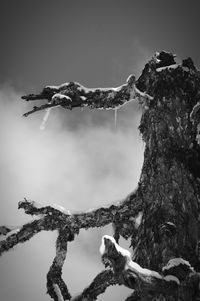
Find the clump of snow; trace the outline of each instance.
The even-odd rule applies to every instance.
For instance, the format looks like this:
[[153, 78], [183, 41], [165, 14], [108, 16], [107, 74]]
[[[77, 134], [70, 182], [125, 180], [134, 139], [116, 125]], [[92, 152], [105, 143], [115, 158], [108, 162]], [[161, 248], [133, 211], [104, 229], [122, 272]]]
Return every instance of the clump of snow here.
[[71, 215], [71, 212], [70, 211], [66, 209], [62, 206], [58, 204], [52, 203], [51, 205], [51, 203], [47, 205], [48, 204], [42, 204], [38, 202], [32, 201], [31, 202], [32, 206], [37, 209], [41, 209], [47, 206], [51, 207], [52, 208], [60, 211], [65, 214], [70, 215]]
[[69, 84], [69, 82], [65, 82], [67, 83], [64, 83], [58, 86], [59, 90], [63, 90], [68, 88]]
[[57, 204], [53, 204], [49, 206], [51, 207], [62, 212], [63, 213], [69, 215], [71, 215], [71, 212], [63, 207], [63, 206]]
[[144, 212], [140, 211], [137, 216], [136, 216], [134, 221], [135, 223], [135, 228], [138, 229], [142, 221], [143, 213]]
[[102, 238], [102, 242], [99, 250], [101, 255], [103, 255], [104, 254], [106, 250], [105, 245], [105, 240], [103, 239], [107, 239], [109, 240], [114, 244], [116, 249], [121, 255], [126, 257], [131, 260], [131, 253], [127, 250], [123, 248], [118, 245], [113, 237], [108, 235], [104, 235]]
[[156, 68], [157, 73], [158, 72], [160, 72], [167, 69], [170, 70], [171, 69], [175, 69], [179, 67], [181, 65], [177, 64], [174, 64], [172, 65], [167, 66]]
[[126, 266], [126, 269], [129, 269], [136, 273], [142, 274], [144, 276], [150, 276], [160, 279], [162, 279], [162, 277], [158, 272], [144, 268], [143, 268], [138, 264], [135, 262], [131, 260]]
[[153, 58], [154, 60], [157, 64], [161, 62], [160, 58], [159, 60], [158, 57], [160, 53], [158, 52], [156, 52], [154, 57]]
[[172, 275], [168, 275], [163, 278], [165, 281], [173, 281], [177, 283], [179, 286], [180, 284], [180, 282], [178, 278]]
[[90, 92], [94, 92], [98, 90], [104, 92], [109, 91], [113, 92], [117, 92], [121, 90], [123, 86], [124, 86], [126, 85], [122, 85], [117, 87], [110, 87], [104, 88], [100, 87], [92, 88], [88, 88], [81, 85], [79, 85], [78, 90], [85, 93], [86, 94], [88, 94]]
[[87, 98], [85, 96], [80, 96], [80, 97], [84, 102]]
[[162, 270], [163, 271], [169, 270], [180, 265], [184, 265], [188, 267], [191, 271], [194, 271], [193, 267], [191, 267], [190, 263], [182, 258], [172, 258], [174, 259], [170, 259], [166, 266], [163, 267]]
[[166, 222], [167, 225], [175, 226], [176, 227], [174, 223], [170, 222]]
[[54, 94], [52, 98], [52, 102], [56, 101], [57, 100], [66, 100], [72, 102], [72, 100], [69, 96], [61, 94], [62, 93], [58, 93]]
[[116, 250], [123, 256], [126, 257], [126, 264], [125, 268], [126, 270], [129, 269], [133, 271], [133, 272], [137, 274], [141, 274], [144, 276], [150, 276], [155, 277], [159, 279], [162, 279], [162, 277], [158, 272], [143, 268], [138, 264], [135, 262], [131, 260], [131, 253], [127, 250], [123, 248], [118, 245], [113, 237], [108, 235], [106, 235], [102, 237], [102, 243], [100, 247], [100, 252], [103, 256], [106, 251], [104, 238], [111, 240], [111, 241], [115, 246]]

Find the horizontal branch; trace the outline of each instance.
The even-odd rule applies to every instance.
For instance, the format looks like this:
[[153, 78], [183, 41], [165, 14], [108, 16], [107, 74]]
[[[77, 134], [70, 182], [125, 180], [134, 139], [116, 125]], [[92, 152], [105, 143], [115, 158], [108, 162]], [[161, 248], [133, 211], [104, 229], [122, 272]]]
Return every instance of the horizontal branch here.
[[87, 88], [78, 83], [74, 82], [66, 83], [59, 86], [46, 86], [40, 94], [31, 94], [21, 97], [27, 101], [33, 101], [41, 99], [45, 99], [49, 102], [40, 106], [34, 106], [32, 110], [24, 114], [25, 118], [26, 117], [31, 114], [45, 109], [49, 109], [60, 106], [66, 109], [72, 109], [78, 107], [86, 107], [100, 109], [112, 109], [120, 107], [131, 100], [136, 99], [141, 102], [147, 99], [152, 99], [152, 97], [145, 93], [140, 91], [136, 86], [135, 78], [134, 74], [128, 77], [126, 84], [123, 85], [116, 88]]
[[[78, 212], [72, 213], [59, 206], [44, 206], [36, 202], [25, 199], [18, 204], [18, 209], [24, 209], [26, 214], [39, 216], [40, 218], [26, 224], [18, 229], [13, 230], [5, 226], [0, 226], [0, 235], [4, 235], [4, 239], [0, 240], [0, 254], [10, 249], [19, 243], [25, 242], [39, 232], [43, 230], [47, 231], [51, 230], [65, 230], [68, 235], [70, 241], [74, 239], [74, 235], [78, 234], [80, 229], [86, 229], [96, 227], [102, 227], [111, 223], [116, 223], [121, 224], [120, 233], [118, 233], [126, 238], [131, 235], [134, 227], [134, 215], [136, 218], [142, 209], [142, 201], [137, 196], [137, 192], [134, 192], [122, 201], [105, 207], [102, 207], [85, 212]], [[125, 227], [123, 228], [124, 223]]]

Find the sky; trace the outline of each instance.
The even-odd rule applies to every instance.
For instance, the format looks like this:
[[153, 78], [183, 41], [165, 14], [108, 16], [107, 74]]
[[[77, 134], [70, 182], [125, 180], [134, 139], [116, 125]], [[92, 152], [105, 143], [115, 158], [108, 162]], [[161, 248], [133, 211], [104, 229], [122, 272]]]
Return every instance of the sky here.
[[[21, 116], [33, 105], [20, 100], [21, 95], [40, 92], [45, 85], [55, 85], [70, 81], [76, 81], [88, 87], [103, 87], [118, 86], [124, 83], [130, 74], [139, 75], [145, 64], [156, 51], [166, 50], [177, 54], [178, 60], [191, 56], [197, 66], [200, 66], [200, 50], [199, 1], [163, 0], [144, 1], [130, 0], [78, 0], [74, 1], [64, 0], [20, 0], [16, 1], [2, 0], [0, 12], [0, 142], [0, 184], [1, 196], [0, 225], [21, 225], [31, 219], [21, 211], [17, 210], [17, 203], [25, 197], [45, 204], [54, 203], [61, 205], [70, 210], [85, 210], [121, 199], [136, 188], [142, 166], [144, 146], [138, 131], [141, 110], [138, 104], [132, 102], [118, 110], [116, 127], [114, 111], [92, 111], [88, 109], [68, 111], [58, 108], [52, 110], [44, 130], [39, 130], [45, 112], [35, 113], [27, 118]], [[48, 301], [49, 297], [46, 293], [46, 274], [55, 254], [56, 231], [52, 233], [40, 233], [28, 242], [3, 255], [0, 261], [0, 301]], [[80, 293], [103, 268], [100, 258], [99, 250], [102, 234], [112, 234], [112, 230], [109, 226], [102, 229], [84, 231], [70, 244], [63, 272], [63, 276], [72, 294]], [[113, 287], [108, 289], [104, 295], [99, 296], [99, 301], [116, 300], [123, 300], [132, 292], [124, 287]], [[124, 245], [129, 246], [125, 241], [119, 241]]]

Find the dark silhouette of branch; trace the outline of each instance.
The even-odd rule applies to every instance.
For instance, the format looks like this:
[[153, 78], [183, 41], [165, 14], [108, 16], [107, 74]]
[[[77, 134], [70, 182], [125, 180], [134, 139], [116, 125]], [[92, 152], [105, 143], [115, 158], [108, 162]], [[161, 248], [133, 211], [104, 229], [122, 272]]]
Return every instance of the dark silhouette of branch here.
[[73, 239], [70, 237], [70, 233], [69, 233], [64, 230], [60, 230], [59, 233], [56, 243], [56, 255], [51, 266], [49, 271], [47, 275], [47, 292], [55, 301], [59, 301], [58, 294], [58, 290], [59, 290], [64, 300], [70, 300], [71, 296], [66, 285], [61, 276], [62, 276], [62, 268], [65, 261], [66, 256], [67, 252], [67, 242]]

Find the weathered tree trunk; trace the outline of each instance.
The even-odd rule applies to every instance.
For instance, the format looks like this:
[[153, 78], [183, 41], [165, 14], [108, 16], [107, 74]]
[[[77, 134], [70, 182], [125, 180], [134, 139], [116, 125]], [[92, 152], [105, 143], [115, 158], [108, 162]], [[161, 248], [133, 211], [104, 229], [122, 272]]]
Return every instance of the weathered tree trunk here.
[[[40, 110], [57, 106], [61, 106], [66, 109], [71, 109], [75, 107], [88, 106], [94, 108], [116, 108], [133, 99], [139, 100], [142, 106], [143, 113], [139, 128], [145, 144], [144, 162], [137, 190], [121, 202], [114, 204], [107, 208], [103, 207], [86, 213], [67, 214], [49, 207], [39, 207], [33, 202], [24, 201], [19, 205], [28, 214], [43, 214], [44, 218], [34, 224], [25, 225], [19, 232], [8, 237], [0, 246], [0, 253], [6, 251], [19, 242], [25, 241], [41, 230], [49, 230], [58, 229], [60, 233], [57, 242], [57, 254], [48, 276], [48, 291], [53, 300], [58, 300], [55, 286], [58, 285], [64, 301], [71, 298], [67, 288], [61, 278], [62, 268], [67, 250], [67, 242], [72, 241], [81, 228], [100, 227], [112, 222], [115, 228], [114, 239], [104, 238], [104, 249], [102, 253], [103, 262], [112, 266], [113, 271], [104, 271], [95, 278], [93, 283], [80, 295], [73, 300], [95, 300], [99, 294], [104, 292], [107, 286], [118, 283], [126, 285], [134, 290], [133, 294], [126, 300], [139, 300], [192, 301], [199, 300], [199, 256], [199, 209], [200, 187], [200, 150], [199, 141], [200, 73], [194, 66], [191, 59], [184, 60], [182, 64], [176, 65], [172, 54], [162, 52], [156, 54], [151, 61], [147, 64], [138, 80], [133, 76], [129, 77], [126, 84], [118, 88], [100, 89], [87, 89], [77, 83], [69, 83], [59, 86], [46, 87], [41, 94], [24, 96], [26, 100], [48, 99], [48, 103], [38, 107], [25, 114], [25, 116]], [[131, 237], [133, 252], [132, 258], [117, 245], [120, 236], [127, 238]], [[10, 230], [2, 226], [0, 233], [5, 234]]]
[[[146, 91], [153, 99], [144, 110], [139, 128], [146, 145], [144, 156], [144, 163], [139, 184], [138, 193], [143, 200], [143, 217], [140, 229], [135, 237], [133, 237], [133, 248], [135, 248], [135, 253], [134, 260], [144, 266], [154, 270], [160, 271], [171, 258], [176, 258], [180, 257], [189, 261], [196, 271], [199, 271], [199, 250], [198, 246], [199, 236], [199, 203], [200, 183], [198, 177], [200, 177], [200, 150], [197, 138], [197, 121], [192, 122], [191, 112], [199, 100], [200, 94], [200, 78], [199, 73], [193, 68], [186, 68], [183, 66], [176, 66], [176, 68], [151, 69], [151, 79], [146, 82], [142, 80], [144, 73], [138, 81], [137, 87]], [[194, 300], [194, 290], [187, 287], [181, 296], [166, 297], [162, 300]], [[147, 300], [146, 296], [141, 300]]]

